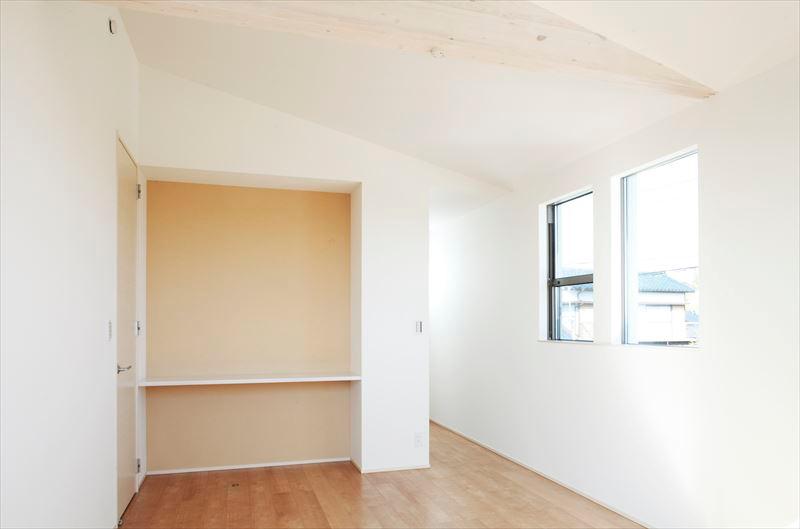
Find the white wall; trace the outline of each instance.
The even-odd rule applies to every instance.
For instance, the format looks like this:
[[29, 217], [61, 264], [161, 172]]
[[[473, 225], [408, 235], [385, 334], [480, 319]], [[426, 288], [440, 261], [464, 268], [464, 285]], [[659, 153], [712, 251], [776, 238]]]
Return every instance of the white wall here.
[[[798, 328], [799, 179], [798, 60], [794, 60], [601, 150], [461, 218], [437, 225], [431, 239], [432, 418], [652, 527], [785, 527], [797, 520], [800, 479], [800, 332]], [[696, 144], [700, 154], [700, 193], [701, 345], [697, 350], [615, 345], [617, 318], [615, 298], [618, 254], [612, 234], [618, 233], [612, 176]], [[539, 342], [540, 296], [539, 205], [588, 185], [594, 190], [595, 232], [595, 345]]]
[[[351, 192], [351, 208], [350, 227], [351, 231], [350, 244], [351, 298], [350, 296], [351, 314], [350, 325], [351, 359], [350, 369], [354, 373], [361, 373], [362, 333], [362, 290], [361, 286], [362, 276], [362, 240], [363, 236], [362, 211], [363, 207], [361, 186], [359, 186]], [[362, 404], [361, 395], [362, 391], [361, 382], [352, 382], [350, 389], [350, 415], [351, 419], [350, 436], [350, 453], [351, 459], [358, 467], [362, 468]]]
[[[266, 175], [361, 182], [361, 356], [361, 429], [360, 464], [365, 471], [428, 465], [429, 360], [427, 334], [415, 335], [415, 320], [427, 321], [428, 301], [428, 203], [430, 186], [444, 182], [460, 183], [464, 177], [398, 153], [251, 102], [142, 66], [141, 89], [142, 165]], [[423, 446], [415, 447], [414, 438], [418, 432], [423, 435]]]
[[[116, 318], [116, 173], [115, 146], [117, 130], [135, 156], [138, 151], [138, 65], [116, 9], [88, 3], [68, 2], [1, 2], [0, 112], [2, 120], [0, 156], [2, 315], [0, 474], [0, 524], [4, 527], [113, 527], [116, 522], [116, 403], [115, 344], [107, 339], [107, 322]], [[108, 33], [108, 17], [117, 18], [118, 35]]]

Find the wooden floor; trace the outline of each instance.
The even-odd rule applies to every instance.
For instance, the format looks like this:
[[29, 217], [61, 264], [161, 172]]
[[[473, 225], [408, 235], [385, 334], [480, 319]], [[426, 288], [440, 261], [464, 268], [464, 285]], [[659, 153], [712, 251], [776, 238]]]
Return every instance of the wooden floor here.
[[523, 527], [527, 528], [640, 527], [636, 524], [433, 423], [430, 438], [431, 469], [378, 473], [361, 475], [349, 462], [240, 470], [149, 476], [125, 513], [123, 529], [144, 528], [271, 528], [275, 527], [338, 528], [374, 527], [379, 528], [432, 527], [480, 528]]

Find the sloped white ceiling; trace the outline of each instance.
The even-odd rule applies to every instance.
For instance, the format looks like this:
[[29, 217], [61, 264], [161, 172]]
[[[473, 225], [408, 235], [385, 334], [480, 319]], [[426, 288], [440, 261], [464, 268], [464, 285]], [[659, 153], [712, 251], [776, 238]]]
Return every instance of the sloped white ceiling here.
[[[554, 169], [696, 102], [690, 99], [643, 88], [616, 85], [553, 73], [536, 73], [510, 68], [450, 59], [443, 59], [188, 19], [124, 11], [124, 19], [140, 62], [159, 69], [465, 174], [510, 187]], [[712, 23], [724, 26], [723, 16]], [[686, 27], [684, 34], [697, 30]]]

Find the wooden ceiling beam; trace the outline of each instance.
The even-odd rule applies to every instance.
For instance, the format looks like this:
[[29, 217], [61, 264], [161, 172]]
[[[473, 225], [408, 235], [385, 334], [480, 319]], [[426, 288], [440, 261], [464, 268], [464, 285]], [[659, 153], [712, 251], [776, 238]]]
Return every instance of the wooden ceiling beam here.
[[485, 0], [396, 0], [386, 1], [320, 0], [224, 1], [208, 0], [107, 0], [102, 2], [127, 9], [326, 39], [424, 54], [440, 59], [448, 58], [511, 66], [537, 72], [550, 71], [578, 74], [618, 83], [647, 86], [669, 93], [695, 98], [713, 96], [714, 90], [663, 65], [527, 1]]

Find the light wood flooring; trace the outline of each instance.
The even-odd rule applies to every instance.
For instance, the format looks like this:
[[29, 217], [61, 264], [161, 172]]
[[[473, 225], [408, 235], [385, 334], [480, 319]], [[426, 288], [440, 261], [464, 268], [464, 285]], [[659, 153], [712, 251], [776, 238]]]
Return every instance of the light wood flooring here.
[[388, 472], [361, 475], [350, 462], [152, 476], [147, 477], [125, 514], [123, 529], [146, 528], [276, 528], [280, 527], [315, 528], [396, 528], [415, 527], [496, 528], [513, 527], [536, 528], [596, 528], [641, 527], [631, 521], [543, 477], [501, 457], [435, 424], [431, 424], [430, 441], [431, 469]]

